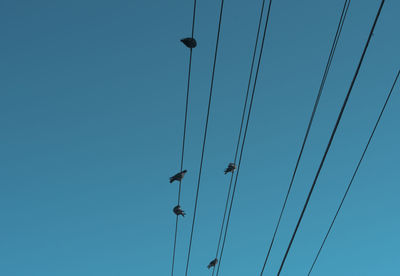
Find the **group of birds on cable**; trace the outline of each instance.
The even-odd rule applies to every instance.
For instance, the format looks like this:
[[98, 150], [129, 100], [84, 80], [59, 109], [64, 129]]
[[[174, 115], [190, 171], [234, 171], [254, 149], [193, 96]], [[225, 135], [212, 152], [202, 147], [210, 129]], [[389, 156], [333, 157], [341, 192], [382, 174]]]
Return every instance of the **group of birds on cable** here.
[[[268, 251], [261, 273], [262, 276], [279, 227], [280, 223], [295, 176], [315, 113], [330, 67], [351, 0], [345, 0], [344, 5], [335, 37], [315, 104], [309, 123], [292, 177], [280, 214]], [[318, 170], [297, 224], [281, 264], [277, 275], [279, 276], [281, 272], [287, 256], [300, 224], [322, 167], [324, 163], [342, 116], [363, 60], [379, 16], [385, 0], [382, 1], [362, 54], [356, 71], [338, 117]], [[242, 147], [238, 165], [230, 162], [224, 171], [225, 174], [232, 173], [231, 185], [232, 184], [233, 174], [237, 169], [235, 184], [232, 194], [231, 205], [229, 211], [221, 253], [219, 257], [221, 259], [222, 254], [229, 222], [229, 218], [236, 186], [237, 176], [239, 172], [241, 158], [249, 119], [260, 62], [270, 10], [272, 0], [270, 0], [260, 54], [257, 69], [253, 92], [251, 99]], [[395, 81], [383, 107], [380, 115], [363, 153], [352, 179], [348, 187], [319, 251], [308, 274], [310, 274], [335, 220], [338, 214], [356, 173], [367, 149], [394, 87], [400, 74], [400, 70], [397, 74]], [[181, 171], [169, 178], [170, 184], [175, 181], [179, 182], [178, 204], [173, 209], [173, 213], [177, 216], [175, 235], [174, 251], [172, 269], [172, 276], [173, 274], [176, 242], [178, 219], [179, 216], [184, 217], [186, 214], [179, 204], [180, 192], [181, 183], [187, 171], [182, 169], [183, 163], [183, 149], [182, 156]], [[190, 51], [188, 90], [189, 92], [190, 72], [192, 49], [196, 47], [197, 43], [193, 36], [193, 26], [192, 28], [192, 37], [183, 38], [181, 41]], [[189, 247], [188, 260], [186, 266], [186, 276], [188, 273], [188, 267], [197, 203], [198, 189], [197, 187], [196, 201]], [[230, 186], [221, 230], [220, 239], [218, 243], [217, 254], [219, 249], [224, 222], [227, 209], [231, 186]], [[216, 256], [208, 265], [207, 268], [215, 268], [219, 260]], [[249, 90], [247, 92], [237, 150], [239, 149], [240, 134], [242, 130], [244, 115]], [[214, 64], [208, 111], [209, 112], [212, 88], [215, 66], [216, 53], [215, 52]], [[261, 11], [260, 20], [256, 41], [258, 41], [258, 35], [260, 28], [264, 5], [265, 0], [263, 0]], [[221, 7], [220, 21], [218, 31], [216, 51], [217, 53], [219, 35], [223, 4], [222, 0]], [[250, 76], [251, 79], [255, 54], [257, 46], [256, 42]], [[183, 145], [184, 145], [186, 127], [186, 112], [185, 116], [185, 123]], [[217, 276], [219, 271], [220, 263], [218, 263]], [[204, 154], [204, 148], [205, 138], [204, 137], [203, 149]], [[187, 113], [187, 100], [186, 102], [186, 111]], [[200, 174], [201, 176], [201, 165], [200, 166]], [[207, 114], [207, 123], [208, 121], [208, 113]], [[200, 176], [199, 180], [198, 187], [200, 182]], [[235, 160], [236, 163], [236, 151]]]
[[[187, 172], [187, 170], [183, 170], [169, 178], [169, 182], [172, 183], [175, 181], [181, 182]], [[176, 205], [173, 209], [173, 212], [175, 215], [184, 217], [187, 214], [182, 210], [180, 205]], [[234, 172], [236, 168], [236, 164], [233, 163], [229, 163], [227, 167], [224, 171], [224, 174], [230, 173]], [[182, 39], [181, 41], [188, 47], [187, 43], [190, 45], [196, 45], [196, 41], [191, 39], [188, 43], [188, 39]], [[218, 258], [214, 258], [208, 265], [207, 268], [215, 267], [215, 266], [218, 262]]]
[[[195, 38], [191, 37], [187, 37], [180, 40], [185, 46], [191, 50], [195, 48], [197, 46], [197, 42]], [[177, 173], [169, 178], [169, 182], [172, 183], [175, 181], [179, 182], [180, 185], [182, 181], [187, 172], [187, 170], [186, 169]], [[185, 212], [179, 204], [173, 208], [173, 212], [178, 218], [178, 216], [185, 217], [186, 213]], [[231, 162], [227, 166], [224, 171], [224, 174], [233, 173], [237, 167], [236, 164]], [[208, 269], [215, 267], [218, 262], [217, 258], [212, 259], [207, 266]]]

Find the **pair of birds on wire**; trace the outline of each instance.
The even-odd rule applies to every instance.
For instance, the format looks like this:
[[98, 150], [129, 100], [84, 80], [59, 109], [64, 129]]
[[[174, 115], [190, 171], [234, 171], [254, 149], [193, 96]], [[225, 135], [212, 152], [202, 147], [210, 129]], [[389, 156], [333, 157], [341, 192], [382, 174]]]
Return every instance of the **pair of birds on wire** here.
[[[187, 172], [187, 170], [184, 170], [180, 172], [171, 177], [170, 176], [169, 182], [172, 183], [175, 181], [181, 182]], [[184, 217], [186, 213], [181, 209], [180, 205], [178, 205], [173, 208], [173, 212], [177, 215], [179, 216], [180, 214], [183, 218]], [[236, 165], [233, 163], [229, 163], [228, 167], [224, 170], [225, 175], [226, 174], [230, 172], [234, 172], [235, 168], [236, 170]]]
[[[170, 183], [171, 183], [175, 181], [182, 181], [183, 178], [187, 172], [187, 170], [184, 170], [180, 172], [169, 178], [171, 179], [169, 179]], [[234, 163], [229, 163], [228, 167], [224, 170], [225, 175], [226, 174], [230, 172], [233, 172], [236, 168], [236, 164]]]

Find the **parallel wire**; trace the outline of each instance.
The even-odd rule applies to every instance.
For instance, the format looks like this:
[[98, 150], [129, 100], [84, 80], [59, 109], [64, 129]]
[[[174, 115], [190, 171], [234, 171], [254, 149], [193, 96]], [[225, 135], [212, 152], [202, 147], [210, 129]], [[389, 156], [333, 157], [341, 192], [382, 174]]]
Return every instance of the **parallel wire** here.
[[382, 0], [381, 4], [378, 11], [371, 30], [369, 34], [368, 39], [365, 46], [361, 57], [355, 73], [345, 99], [336, 122], [330, 138], [317, 172], [310, 190], [298, 221], [282, 261], [277, 275], [279, 276], [282, 270], [286, 260], [288, 254], [290, 250], [299, 226], [301, 222], [308, 204], [317, 181], [322, 168], [324, 164], [325, 160], [330, 148], [334, 137], [343, 114], [346, 106], [353, 87], [357, 77], [372, 36], [378, 19], [384, 4], [385, 0]]
[[[188, 74], [186, 94], [186, 98], [185, 113], [183, 133], [182, 143], [181, 164], [180, 168], [180, 172], [182, 172], [184, 163], [185, 142], [186, 138], [187, 119], [188, 109], [189, 98], [190, 84], [191, 77], [192, 57], [192, 48], [190, 48], [190, 52], [188, 70]], [[175, 229], [174, 240], [173, 254], [172, 263], [171, 276], [175, 275], [174, 274], [174, 269], [176, 250], [176, 246], [178, 230], [178, 214], [176, 217]], [[194, 0], [192, 25], [191, 36], [192, 39], [194, 36], [195, 18], [196, 12], [197, 0]], [[181, 188], [182, 180], [180, 180], [179, 183], [177, 203], [177, 205], [180, 205], [181, 193]]]
[[218, 28], [213, 65], [211, 81], [209, 97], [207, 112], [205, 127], [200, 164], [198, 180], [195, 201], [195, 205], [193, 214], [193, 218], [190, 237], [189, 245], [186, 265], [185, 276], [189, 275], [188, 274], [189, 265], [193, 235], [195, 224], [196, 215], [199, 192], [204, 156], [206, 142], [208, 126], [211, 104], [213, 89], [214, 80], [216, 64], [219, 42], [221, 26], [223, 11], [224, 4], [224, 0], [221, 0]]
[[217, 271], [216, 275], [218, 276], [222, 260], [223, 253], [225, 245], [226, 239], [230, 218], [236, 190], [238, 177], [240, 170], [244, 147], [246, 139], [249, 122], [254, 98], [259, 71], [263, 52], [265, 40], [269, 19], [272, 0], [270, 0], [269, 3], [266, 20], [264, 28], [262, 42], [258, 60], [258, 62], [254, 82], [250, 103], [244, 133], [242, 143], [236, 175], [230, 205], [226, 224], [224, 236], [220, 254]]
[[273, 234], [268, 250], [260, 275], [263, 275], [270, 253], [274, 243], [277, 232], [279, 228], [280, 224], [287, 202], [298, 168], [309, 134], [315, 115], [325, 84], [331, 65], [340, 36], [351, 0], [346, 0], [343, 7], [337, 29], [325, 69], [320, 85], [317, 97], [316, 98], [312, 112], [303, 141], [296, 163], [288, 189], [285, 198], [283, 205], [281, 209], [279, 217]]
[[329, 228], [317, 253], [310, 269], [308, 273], [308, 275], [310, 275], [319, 256], [323, 248], [332, 228], [339, 213], [348, 193], [351, 186], [360, 166], [363, 160], [367, 150], [373, 137], [376, 130], [383, 114], [389, 101], [397, 81], [400, 74], [400, 70], [399, 70], [390, 91], [382, 108], [379, 116], [377, 120], [367, 143], [362, 154], [350, 181], [345, 192], [338, 208]]
[[[265, 4], [265, 0], [263, 0], [261, 10], [259, 23], [255, 42], [250, 71], [248, 84], [244, 104], [242, 114], [240, 127], [236, 149], [235, 153], [234, 162], [236, 164], [237, 157], [239, 150], [240, 143], [242, 134], [243, 126], [246, 113], [246, 109], [248, 100], [253, 72], [255, 60], [257, 47], [258, 45], [259, 35], [261, 27], [264, 8]], [[227, 195], [224, 213], [222, 221], [221, 226], [219, 237], [215, 258], [219, 257], [218, 256], [220, 245], [222, 238], [223, 231], [225, 223], [226, 213], [227, 213], [230, 196], [233, 181], [234, 171], [231, 175], [229, 187]], [[214, 266], [212, 275], [214, 275], [215, 270], [215, 266]]]

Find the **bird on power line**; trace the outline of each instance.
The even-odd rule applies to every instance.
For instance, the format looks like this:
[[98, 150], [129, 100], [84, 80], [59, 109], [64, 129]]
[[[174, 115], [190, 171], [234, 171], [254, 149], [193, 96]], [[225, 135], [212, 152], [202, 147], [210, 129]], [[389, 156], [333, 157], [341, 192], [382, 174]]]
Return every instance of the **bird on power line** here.
[[210, 269], [211, 267], [215, 267], [218, 262], [218, 259], [217, 258], [213, 259], [208, 265], [207, 268]]
[[178, 205], [173, 208], [173, 211], [177, 216], [181, 215], [183, 217], [187, 214], [181, 209], [180, 205]]
[[[170, 179], [170, 184], [175, 180], [179, 180], [177, 201], [177, 205], [174, 209], [174, 213], [178, 216], [176, 216], [175, 227], [173, 252], [172, 257], [171, 276], [174, 276], [174, 271], [177, 236], [178, 234], [178, 229], [179, 213], [183, 217], [185, 214], [180, 208], [179, 204], [181, 199], [181, 189], [182, 179], [187, 170], [183, 171], [185, 146], [186, 136], [187, 122], [189, 102], [190, 82], [191, 78], [192, 58], [192, 49], [198, 44], [194, 38], [195, 22], [196, 9], [197, 5], [197, 0], [193, 0], [193, 12], [191, 33], [191, 37], [182, 39], [181, 42], [185, 44], [190, 49], [189, 54], [188, 75], [187, 79], [186, 98], [186, 102], [184, 119], [183, 130], [182, 143], [181, 160], [180, 165], [181, 175], [176, 175]], [[176, 209], [177, 206], [180, 209]]]
[[197, 42], [194, 38], [190, 37], [185, 38], [181, 39], [181, 42], [186, 46], [191, 49], [196, 47], [197, 46]]
[[170, 178], [170, 183], [174, 182], [175, 181], [181, 181], [187, 172], [187, 170], [184, 170], [180, 172], [171, 177]]
[[224, 170], [225, 175], [226, 174], [230, 172], [231, 172], [233, 173], [236, 168], [236, 164], [234, 163], [229, 163], [228, 167]]

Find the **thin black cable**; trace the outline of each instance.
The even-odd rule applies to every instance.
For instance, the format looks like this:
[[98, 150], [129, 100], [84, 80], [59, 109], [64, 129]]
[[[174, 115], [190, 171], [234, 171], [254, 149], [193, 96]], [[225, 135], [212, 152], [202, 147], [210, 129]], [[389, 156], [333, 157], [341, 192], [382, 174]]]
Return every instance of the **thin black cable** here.
[[[187, 82], [186, 97], [185, 112], [183, 132], [182, 143], [181, 161], [180, 172], [182, 172], [183, 168], [184, 160], [185, 144], [186, 136], [187, 122], [188, 106], [189, 100], [190, 82], [191, 78], [192, 56], [192, 48], [190, 48], [189, 62], [188, 69], [188, 77]], [[178, 214], [176, 217], [174, 240], [173, 254], [172, 263], [171, 276], [175, 275], [174, 274], [174, 270], [176, 247], [178, 228]], [[194, 0], [192, 25], [191, 36], [192, 39], [194, 36], [195, 18], [196, 12], [197, 0]], [[179, 182], [177, 205], [180, 205], [181, 191], [182, 178]]]
[[176, 244], [177, 239], [178, 225], [178, 216], [176, 216], [175, 232], [174, 237], [174, 246], [173, 251], [172, 266], [171, 275], [173, 276], [174, 274], [174, 268], [175, 260]]
[[378, 11], [371, 30], [369, 34], [368, 38], [358, 65], [350, 86], [343, 104], [333, 130], [327, 146], [317, 172], [310, 190], [298, 221], [283, 259], [281, 264], [277, 275], [279, 276], [283, 268], [286, 259], [289, 252], [297, 231], [309, 202], [311, 196], [326, 158], [332, 143], [334, 137], [346, 106], [353, 87], [361, 66], [368, 47], [374, 30], [385, 0], [382, 0], [381, 4]]
[[345, 200], [351, 186], [360, 166], [363, 160], [367, 150], [373, 137], [376, 130], [383, 114], [385, 110], [397, 81], [400, 74], [399, 70], [390, 91], [382, 108], [380, 114], [378, 118], [371, 134], [362, 154], [350, 181], [344, 194], [340, 204], [332, 221], [329, 228], [317, 253], [310, 269], [308, 273], [308, 275], [310, 275], [318, 258], [323, 247], [328, 237], [337, 217]]
[[257, 81], [263, 52], [265, 41], [271, 8], [272, 0], [270, 0], [267, 12], [266, 20], [264, 28], [262, 40], [257, 66], [253, 87], [249, 108], [246, 123], [242, 142], [237, 170], [234, 185], [229, 210], [226, 224], [224, 236], [220, 254], [217, 271], [216, 275], [218, 276], [222, 260], [223, 253], [225, 245], [227, 234], [230, 218], [236, 190], [238, 177], [240, 170], [243, 153], [245, 142], [246, 140], [248, 127], [253, 104]]
[[187, 258], [185, 274], [187, 276], [188, 274], [189, 263], [192, 243], [194, 229], [197, 209], [198, 198], [201, 178], [202, 169], [204, 157], [205, 148], [208, 126], [209, 118], [212, 96], [213, 88], [215, 72], [217, 57], [219, 42], [221, 26], [223, 11], [224, 4], [224, 0], [221, 0], [218, 28], [213, 65], [211, 81], [209, 97], [204, 134], [202, 149], [200, 165], [199, 172], [195, 202], [190, 238], [188, 251]]
[[[190, 85], [191, 75], [192, 55], [193, 48], [190, 48], [190, 53], [189, 62], [188, 73], [187, 88], [186, 99], [185, 112], [184, 129], [182, 141], [182, 149], [181, 162], [181, 166], [180, 171], [184, 170], [183, 169], [184, 159], [185, 141], [186, 135], [188, 107], [189, 97]], [[195, 18], [196, 12], [197, 0], [194, 0], [193, 16], [192, 27], [191, 38], [193, 39], [194, 38], [194, 34]], [[178, 206], [180, 202], [181, 186], [181, 181], [179, 181]]]
[[[248, 84], [244, 103], [241, 120], [238, 138], [236, 148], [234, 162], [236, 164], [237, 157], [239, 150], [240, 143], [242, 134], [243, 126], [246, 113], [246, 109], [248, 100], [253, 72], [255, 60], [259, 37], [260, 29], [261, 29], [263, 13], [265, 4], [265, 0], [262, 0], [262, 5], [260, 14], [260, 18], [258, 26], [254, 48], [251, 65]], [[232, 173], [230, 180], [229, 188], [228, 190], [224, 213], [221, 225], [220, 233], [215, 258], [219, 257], [218, 256], [221, 241], [225, 222], [226, 215], [228, 207], [233, 180], [234, 173]], [[213, 271], [213, 276], [215, 271], [215, 265]]]
[[312, 112], [307, 128], [300, 151], [297, 159], [290, 183], [285, 197], [283, 205], [281, 209], [279, 217], [273, 234], [268, 250], [260, 275], [263, 275], [270, 253], [274, 243], [277, 232], [279, 228], [280, 224], [287, 202], [298, 168], [309, 134], [315, 115], [325, 84], [331, 65], [340, 36], [351, 0], [346, 0], [343, 7], [340, 18], [334, 38], [334, 39], [326, 65], [324, 73], [322, 78], [317, 96], [314, 105]]

